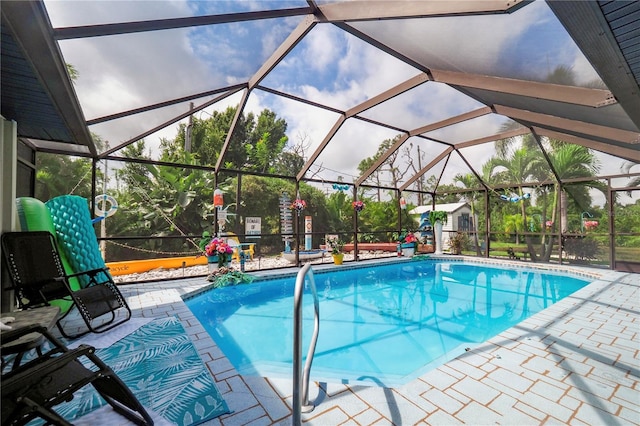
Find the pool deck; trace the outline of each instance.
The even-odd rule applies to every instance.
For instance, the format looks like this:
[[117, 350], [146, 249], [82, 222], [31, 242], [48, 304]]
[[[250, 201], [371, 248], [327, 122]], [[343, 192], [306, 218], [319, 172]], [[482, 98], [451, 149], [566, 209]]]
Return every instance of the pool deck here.
[[[313, 411], [302, 415], [303, 424], [312, 425], [427, 425], [484, 424], [520, 425], [549, 424], [591, 425], [640, 425], [640, 275], [590, 268], [577, 268], [564, 265], [553, 268], [599, 275], [598, 279], [577, 292], [482, 344], [473, 346], [453, 360], [402, 386], [393, 388], [323, 384], [321, 389], [311, 374], [310, 400], [317, 405]], [[292, 380], [240, 376], [180, 298], [209, 284], [203, 277], [169, 281], [120, 286], [135, 316], [149, 317], [178, 316], [208, 366], [232, 412], [203, 424], [210, 425], [291, 425]], [[537, 266], [529, 263], [499, 260], [501, 265]]]

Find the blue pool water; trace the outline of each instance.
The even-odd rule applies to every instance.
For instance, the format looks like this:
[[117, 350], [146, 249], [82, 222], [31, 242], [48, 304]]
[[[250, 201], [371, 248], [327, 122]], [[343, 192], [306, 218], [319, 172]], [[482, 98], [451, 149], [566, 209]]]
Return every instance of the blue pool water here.
[[[459, 355], [468, 347], [474, 347], [585, 286], [590, 281], [559, 273], [522, 269], [513, 270], [469, 263], [425, 260], [395, 263], [314, 274], [320, 301], [320, 332], [310, 380], [390, 386], [402, 384]], [[292, 377], [293, 301], [295, 276], [206, 291], [186, 300], [186, 304], [216, 342], [240, 374], [273, 377]], [[305, 356], [313, 327], [313, 298], [306, 288], [303, 309], [303, 352]]]

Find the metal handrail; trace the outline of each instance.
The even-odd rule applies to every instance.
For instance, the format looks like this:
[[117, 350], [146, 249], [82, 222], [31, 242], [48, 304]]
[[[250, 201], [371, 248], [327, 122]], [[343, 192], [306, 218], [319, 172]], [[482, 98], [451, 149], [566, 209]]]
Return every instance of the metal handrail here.
[[[308, 402], [309, 388], [309, 376], [319, 332], [319, 302], [312, 268], [309, 262], [302, 267], [297, 276], [294, 294], [294, 331], [293, 356], [293, 425], [301, 425], [301, 412], [310, 412], [316, 407]], [[305, 279], [308, 273], [309, 281], [314, 300], [314, 330], [308, 352], [306, 361], [303, 373], [301, 369], [302, 335], [302, 302]]]

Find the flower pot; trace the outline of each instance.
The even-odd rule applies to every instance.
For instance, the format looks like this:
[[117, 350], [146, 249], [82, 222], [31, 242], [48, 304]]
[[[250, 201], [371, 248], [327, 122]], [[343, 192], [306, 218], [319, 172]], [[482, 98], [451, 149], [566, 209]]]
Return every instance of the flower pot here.
[[415, 244], [413, 243], [403, 243], [401, 246], [402, 255], [406, 257], [413, 257], [415, 253]]
[[[219, 258], [216, 254], [215, 256], [207, 256], [208, 268], [209, 273], [213, 272], [219, 269]], [[230, 265], [231, 259], [229, 255], [227, 262], [223, 266], [227, 267]]]
[[338, 254], [332, 254], [334, 264], [338, 265], [342, 265], [343, 263], [344, 253], [340, 253]]
[[402, 255], [405, 257], [413, 257], [415, 253], [415, 249], [413, 247], [411, 248], [402, 248]]
[[213, 272], [218, 269], [218, 256], [207, 256], [208, 268], [209, 273]]

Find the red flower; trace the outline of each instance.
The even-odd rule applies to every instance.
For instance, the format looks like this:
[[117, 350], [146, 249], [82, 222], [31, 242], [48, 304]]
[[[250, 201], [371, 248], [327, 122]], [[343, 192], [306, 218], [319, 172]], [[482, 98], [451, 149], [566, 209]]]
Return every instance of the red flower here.
[[415, 243], [418, 241], [414, 234], [410, 233], [406, 235], [404, 239], [404, 243]]
[[599, 225], [599, 222], [594, 220], [590, 220], [592, 221], [584, 221], [584, 227], [588, 230], [595, 228]]

